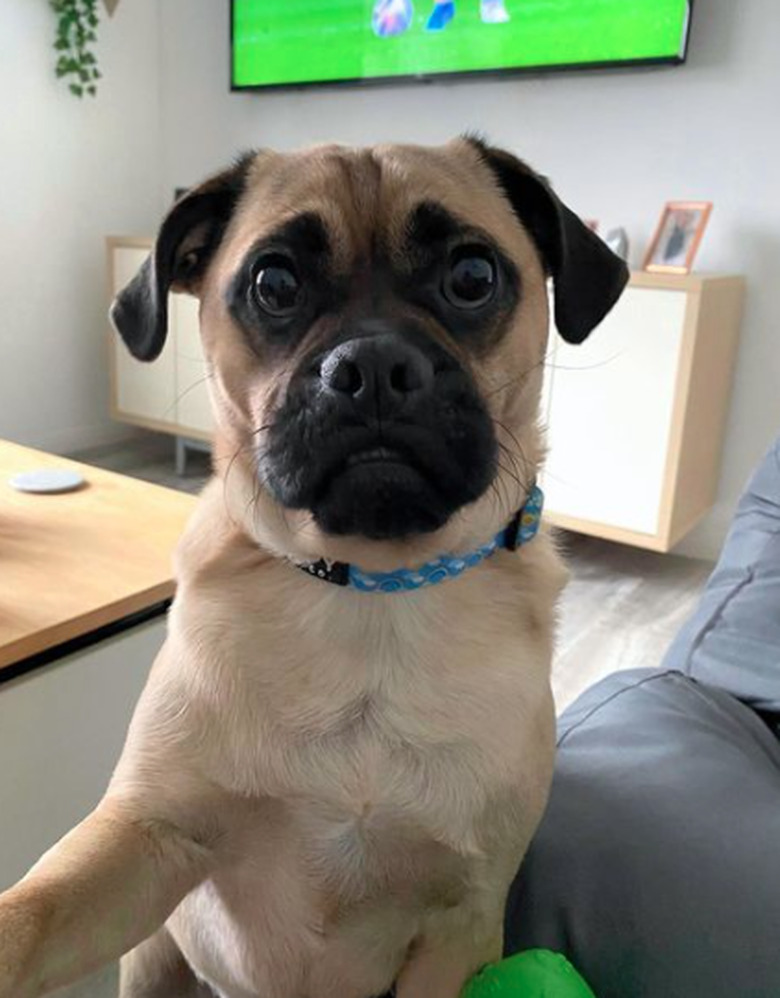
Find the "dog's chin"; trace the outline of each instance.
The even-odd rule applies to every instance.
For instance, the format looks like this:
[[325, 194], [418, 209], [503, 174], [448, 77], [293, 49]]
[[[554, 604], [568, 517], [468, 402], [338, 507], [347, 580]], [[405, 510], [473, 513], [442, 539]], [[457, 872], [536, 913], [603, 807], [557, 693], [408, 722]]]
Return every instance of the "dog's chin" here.
[[338, 471], [327, 480], [312, 508], [315, 523], [324, 534], [334, 536], [355, 536], [376, 541], [402, 540], [433, 532], [444, 526], [459, 506], [458, 502], [444, 496], [418, 469], [402, 460], [390, 459], [363, 461]]

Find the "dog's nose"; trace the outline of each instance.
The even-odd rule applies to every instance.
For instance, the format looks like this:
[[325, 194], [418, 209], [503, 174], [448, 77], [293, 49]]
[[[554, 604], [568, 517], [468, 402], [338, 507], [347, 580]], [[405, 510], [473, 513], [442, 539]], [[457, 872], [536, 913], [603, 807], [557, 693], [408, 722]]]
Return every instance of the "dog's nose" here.
[[434, 380], [433, 363], [416, 347], [390, 332], [348, 340], [334, 348], [321, 364], [320, 377], [324, 387], [330, 392], [350, 400], [357, 408], [372, 413], [388, 414], [399, 409], [412, 399], [420, 399], [431, 391]]

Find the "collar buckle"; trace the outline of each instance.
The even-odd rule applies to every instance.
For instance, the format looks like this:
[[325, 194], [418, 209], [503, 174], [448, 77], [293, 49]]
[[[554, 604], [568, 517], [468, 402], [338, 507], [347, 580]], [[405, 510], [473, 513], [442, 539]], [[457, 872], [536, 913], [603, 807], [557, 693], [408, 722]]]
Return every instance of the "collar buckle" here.
[[534, 538], [539, 531], [544, 503], [544, 496], [540, 487], [534, 483], [529, 493], [526, 502], [517, 512], [505, 530], [503, 545], [507, 550], [514, 551]]

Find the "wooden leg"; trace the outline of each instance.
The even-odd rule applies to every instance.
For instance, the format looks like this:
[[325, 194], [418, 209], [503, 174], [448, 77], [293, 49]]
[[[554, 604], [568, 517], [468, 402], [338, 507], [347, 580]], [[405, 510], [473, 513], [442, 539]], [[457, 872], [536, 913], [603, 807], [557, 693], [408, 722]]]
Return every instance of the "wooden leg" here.
[[175, 439], [175, 462], [176, 474], [180, 477], [186, 476], [187, 453], [186, 441], [178, 435]]

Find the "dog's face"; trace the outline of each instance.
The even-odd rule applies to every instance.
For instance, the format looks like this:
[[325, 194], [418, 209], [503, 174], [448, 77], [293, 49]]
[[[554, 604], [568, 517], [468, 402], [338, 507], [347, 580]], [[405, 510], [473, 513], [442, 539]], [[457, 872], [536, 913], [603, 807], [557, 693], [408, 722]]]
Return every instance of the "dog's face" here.
[[520, 506], [535, 475], [540, 453], [536, 419], [548, 330], [547, 275], [554, 276], [557, 325], [566, 338], [581, 341], [615, 301], [626, 280], [625, 266], [556, 199], [545, 182], [516, 159], [471, 140], [461, 140], [439, 149], [393, 146], [359, 150], [330, 146], [288, 156], [260, 151], [185, 196], [165, 219], [151, 260], [116, 302], [112, 317], [131, 350], [142, 359], [154, 359], [165, 339], [167, 289], [186, 289], [200, 297], [202, 337], [210, 368], [218, 434], [217, 471], [232, 468], [252, 500], [254, 532], [286, 554], [371, 562], [369, 550], [410, 556], [487, 539]]

